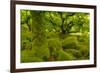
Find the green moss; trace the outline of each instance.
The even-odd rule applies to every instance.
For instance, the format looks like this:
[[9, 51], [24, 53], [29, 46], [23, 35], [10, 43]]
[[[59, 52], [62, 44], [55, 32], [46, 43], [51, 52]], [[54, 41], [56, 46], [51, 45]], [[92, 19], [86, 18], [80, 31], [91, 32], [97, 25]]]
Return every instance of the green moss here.
[[23, 50], [21, 53], [21, 62], [42, 62], [44, 60], [42, 58], [38, 57], [36, 57], [34, 53], [36, 52], [33, 50]]
[[56, 60], [59, 61], [72, 60], [75, 58], [72, 54], [68, 53], [66, 53], [66, 52], [62, 50], [58, 50], [56, 53]]
[[77, 37], [73, 36], [70, 36], [66, 37], [64, 40], [63, 38], [62, 45], [63, 49], [67, 49], [70, 48], [74, 49], [78, 48], [78, 44]]

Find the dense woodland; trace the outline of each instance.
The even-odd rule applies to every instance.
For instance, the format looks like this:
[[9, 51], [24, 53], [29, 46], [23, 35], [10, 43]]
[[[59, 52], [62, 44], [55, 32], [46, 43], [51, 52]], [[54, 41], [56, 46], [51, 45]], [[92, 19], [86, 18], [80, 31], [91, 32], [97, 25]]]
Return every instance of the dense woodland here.
[[77, 60], [84, 60], [89, 59], [89, 24], [90, 24], [89, 21], [90, 18], [89, 13], [75, 12], [67, 12], [49, 11], [40, 11], [26, 10], [22, 10], [20, 11], [21, 17], [20, 15], [21, 19], [21, 62], [25, 63], [28, 62], [38, 62], [55, 61], [60, 61]]

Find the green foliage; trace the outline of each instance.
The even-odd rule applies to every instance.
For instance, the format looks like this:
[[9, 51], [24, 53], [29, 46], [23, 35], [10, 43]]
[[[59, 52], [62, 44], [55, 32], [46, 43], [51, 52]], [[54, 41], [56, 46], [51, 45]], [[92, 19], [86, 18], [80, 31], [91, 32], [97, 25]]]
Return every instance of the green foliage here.
[[44, 60], [42, 58], [38, 57], [35, 56], [34, 53], [36, 51], [32, 50], [25, 50], [21, 52], [21, 62], [42, 62]]
[[66, 54], [66, 52], [62, 50], [58, 50], [56, 53], [56, 60], [59, 61], [72, 60], [74, 59], [74, 56], [71, 54], [67, 52]]
[[81, 59], [79, 58], [83, 55], [82, 54], [79, 50], [75, 49], [65, 49], [65, 52], [70, 54], [75, 57], [73, 58], [76, 60]]
[[64, 40], [63, 38], [62, 45], [63, 49], [70, 49], [68, 48], [77, 49], [78, 47], [78, 43], [79, 45], [77, 38], [78, 37], [72, 36], [67, 36]]
[[59, 48], [57, 49], [61, 48], [61, 40], [60, 42], [59, 38], [50, 38], [52, 39], [48, 39], [48, 46], [52, 47], [53, 48]]
[[22, 10], [20, 11], [21, 17], [20, 15], [21, 19], [21, 62], [25, 62], [23, 63], [30, 62], [35, 62], [52, 61], [59, 61], [76, 60], [82, 60], [89, 59], [89, 41], [90, 36], [89, 25], [89, 17], [90, 17], [89, 13], [73, 12], [66, 12], [48, 11], [40, 11], [26, 10]]

